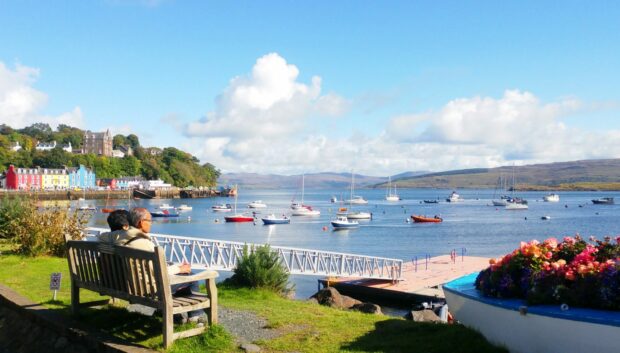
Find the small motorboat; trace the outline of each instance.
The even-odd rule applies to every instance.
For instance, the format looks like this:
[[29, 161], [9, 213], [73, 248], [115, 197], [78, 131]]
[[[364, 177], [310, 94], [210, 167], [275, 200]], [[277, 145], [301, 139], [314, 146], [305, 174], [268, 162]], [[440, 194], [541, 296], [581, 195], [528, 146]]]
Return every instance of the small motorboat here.
[[213, 212], [228, 212], [232, 211], [232, 206], [229, 204], [218, 204], [220, 205], [215, 205], [211, 207]]
[[357, 221], [353, 221], [349, 220], [346, 216], [338, 216], [336, 219], [331, 221], [332, 226], [336, 229], [340, 229], [353, 228], [359, 227], [359, 223]]
[[78, 210], [83, 211], [95, 211], [98, 209], [94, 206], [90, 205], [84, 205], [77, 207]]
[[166, 203], [165, 203], [161, 205], [160, 204], [159, 209], [163, 210], [167, 210], [174, 209], [175, 207], [170, 205]]
[[361, 196], [354, 196], [350, 199], [345, 201], [345, 203], [353, 204], [357, 205], [364, 204], [368, 204], [368, 201]]
[[416, 223], [440, 223], [444, 220], [442, 218], [438, 216], [430, 217], [415, 215], [411, 215], [411, 219]]
[[614, 204], [614, 198], [612, 197], [602, 197], [604, 198], [594, 199], [593, 198], [592, 203], [595, 204], [611, 205]]
[[248, 215], [240, 214], [235, 214], [233, 215], [224, 217], [226, 222], [232, 223], [245, 222], [252, 222], [255, 220], [254, 217]]
[[273, 214], [271, 214], [266, 217], [262, 218], [264, 225], [281, 224], [289, 224], [291, 219], [283, 215], [281, 217], [277, 217]]
[[155, 218], [164, 218], [179, 217], [179, 214], [177, 213], [172, 213], [167, 210], [162, 210], [164, 211], [154, 211], [150, 212], [152, 217]]
[[333, 203], [337, 203], [338, 201], [337, 197], [336, 196], [332, 196], [330, 199], [330, 202]]
[[426, 204], [436, 204], [440, 202], [438, 200], [434, 200], [430, 199], [431, 200], [424, 200], [422, 201]]
[[551, 218], [550, 216], [546, 215], [545, 215], [540, 218], [543, 220], [550, 220]]
[[101, 211], [103, 213], [110, 213], [116, 210], [117, 209], [111, 208], [102, 208]]
[[543, 196], [543, 201], [546, 202], [559, 202], [560, 200], [560, 198], [558, 194], [553, 193]]
[[266, 204], [261, 201], [263, 200], [255, 200], [257, 201], [250, 202], [248, 205], [249, 208], [266, 208], [267, 206]]
[[193, 210], [193, 207], [191, 206], [185, 205], [187, 204], [183, 204], [177, 207], [176, 208], [177, 211], [189, 211]]
[[450, 196], [446, 199], [447, 202], [451, 202], [451, 203], [463, 201], [460, 197], [460, 195], [454, 191], [453, 191]]

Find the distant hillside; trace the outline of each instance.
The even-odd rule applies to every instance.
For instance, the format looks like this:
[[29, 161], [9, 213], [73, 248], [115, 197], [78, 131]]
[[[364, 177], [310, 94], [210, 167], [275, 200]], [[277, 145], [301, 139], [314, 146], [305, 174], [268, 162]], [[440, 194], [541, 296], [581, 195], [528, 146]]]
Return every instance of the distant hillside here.
[[[494, 168], [483, 168], [459, 170], [425, 174], [412, 177], [400, 178], [396, 181], [398, 187], [421, 188], [494, 188], [500, 175], [512, 181], [513, 172], [518, 189], [620, 189], [620, 159], [605, 159], [603, 160], [588, 160], [519, 166], [515, 167], [509, 166]], [[384, 187], [386, 183], [380, 183], [374, 187]]]
[[[284, 188], [300, 188], [302, 181], [302, 175], [297, 175], [287, 176], [270, 174], [266, 175], [251, 173], [227, 173], [220, 176], [218, 182], [221, 185], [232, 185], [237, 184], [241, 185], [245, 188], [261, 189]], [[351, 173], [315, 173], [315, 174], [305, 174], [305, 185], [307, 188], [324, 189], [345, 189], [351, 186]], [[355, 188], [362, 188], [382, 183], [387, 182], [388, 177], [374, 177], [355, 174]], [[410, 172], [414, 174], [418, 174], [423, 172]], [[396, 179], [393, 175], [392, 180]]]

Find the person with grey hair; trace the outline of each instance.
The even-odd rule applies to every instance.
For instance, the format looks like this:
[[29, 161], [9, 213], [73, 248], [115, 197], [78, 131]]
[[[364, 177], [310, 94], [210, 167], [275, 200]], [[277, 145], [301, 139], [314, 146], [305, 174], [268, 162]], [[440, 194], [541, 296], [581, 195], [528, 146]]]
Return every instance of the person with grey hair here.
[[[133, 208], [129, 213], [129, 228], [120, 232], [113, 240], [114, 244], [153, 252], [155, 247], [148, 233], [150, 232], [152, 223], [152, 217], [149, 211], [144, 208]], [[195, 280], [194, 282], [172, 285], [171, 288], [174, 296], [185, 296], [190, 295], [194, 292], [199, 292], [199, 284]], [[207, 314], [202, 310], [196, 310], [188, 313], [188, 321], [203, 324], [207, 321]], [[190, 264], [183, 264], [181, 265], [172, 265], [168, 266], [168, 273], [173, 275], [176, 274], [187, 274], [191, 272]], [[175, 318], [175, 321], [181, 323], [185, 322], [185, 317]]]

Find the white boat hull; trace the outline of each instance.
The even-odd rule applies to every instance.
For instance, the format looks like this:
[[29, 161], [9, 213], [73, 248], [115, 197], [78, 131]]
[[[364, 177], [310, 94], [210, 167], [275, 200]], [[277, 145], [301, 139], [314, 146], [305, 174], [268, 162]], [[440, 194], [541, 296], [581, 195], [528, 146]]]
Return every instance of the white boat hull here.
[[495, 206], [501, 206], [503, 207], [507, 205], [507, 201], [503, 200], [493, 200], [492, 202], [494, 207]]
[[[473, 290], [473, 277], [469, 286], [451, 286], [462, 279], [458, 279], [444, 286], [444, 292], [449, 309], [455, 319], [467, 326], [480, 332], [492, 343], [505, 346], [512, 352], [521, 353], [565, 352], [615, 352], [619, 350], [618, 339], [620, 332], [620, 312], [611, 312], [572, 308], [562, 312], [558, 306], [538, 306], [524, 307], [526, 312], [521, 313], [519, 309], [521, 301], [483, 298]], [[602, 319], [596, 319], [597, 312]]]
[[291, 214], [293, 215], [291, 216], [320, 216], [320, 211], [316, 210], [300, 209], [294, 209]]
[[353, 212], [351, 213], [345, 213], [344, 216], [345, 216], [349, 219], [371, 219], [372, 215], [370, 213], [366, 212]]
[[551, 195], [547, 195], [543, 197], [543, 200], [546, 202], [559, 202], [560, 200], [559, 195], [555, 194]]
[[514, 203], [508, 203], [505, 207], [506, 210], [526, 210], [529, 208], [528, 205], [524, 204]]
[[400, 197], [396, 195], [389, 195], [391, 196], [386, 196], [386, 200], [389, 201], [393, 202], [400, 201]]

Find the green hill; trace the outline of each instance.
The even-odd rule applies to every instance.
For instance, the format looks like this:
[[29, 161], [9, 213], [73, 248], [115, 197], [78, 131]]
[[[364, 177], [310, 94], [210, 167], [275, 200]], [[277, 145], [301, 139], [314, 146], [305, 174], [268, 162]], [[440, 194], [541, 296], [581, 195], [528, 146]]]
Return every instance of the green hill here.
[[[500, 175], [509, 180], [510, 186], [513, 173], [517, 189], [526, 190], [620, 190], [620, 159], [605, 159], [601, 160], [586, 160], [545, 164], [538, 164], [522, 166], [506, 166], [495, 168], [484, 168], [457, 170], [435, 173], [431, 173], [394, 180], [398, 187], [421, 188], [493, 188], [497, 185]], [[384, 183], [375, 185], [375, 187], [385, 187]]]

